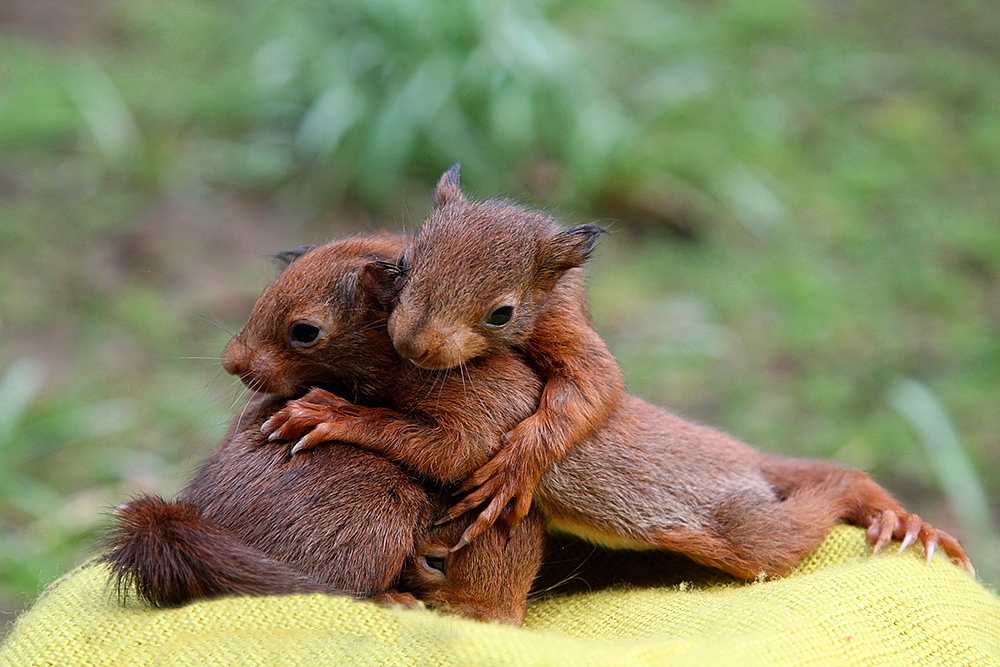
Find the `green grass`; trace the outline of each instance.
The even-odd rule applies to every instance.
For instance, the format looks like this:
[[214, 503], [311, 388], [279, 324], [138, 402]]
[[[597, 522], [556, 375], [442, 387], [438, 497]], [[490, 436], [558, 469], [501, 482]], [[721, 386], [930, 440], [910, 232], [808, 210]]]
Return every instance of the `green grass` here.
[[838, 459], [867, 469], [933, 522], [964, 536], [985, 579], [1000, 585], [996, 543], [1000, 374], [1000, 78], [997, 67], [1000, 13], [988, 3], [740, 2], [642, 1], [417, 3], [404, 0], [292, 0], [261, 2], [107, 0], [95, 6], [81, 37], [54, 39], [59, 14], [0, 26], [0, 545], [0, 613], [23, 607], [47, 583], [92, 551], [106, 511], [141, 490], [172, 494], [223, 433], [238, 392], [214, 362], [231, 329], [237, 329], [271, 273], [264, 254], [375, 225], [413, 230], [426, 209], [434, 179], [454, 161], [463, 161], [463, 180], [476, 195], [505, 194], [546, 208], [570, 222], [599, 218], [612, 224], [591, 267], [591, 294], [597, 327], [613, 346], [634, 391], [701, 421], [717, 424], [768, 450]]

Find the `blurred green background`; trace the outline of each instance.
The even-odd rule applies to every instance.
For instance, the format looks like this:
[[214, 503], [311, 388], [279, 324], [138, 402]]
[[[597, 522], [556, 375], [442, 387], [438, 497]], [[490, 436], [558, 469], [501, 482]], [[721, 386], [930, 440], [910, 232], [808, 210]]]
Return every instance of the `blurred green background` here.
[[453, 162], [462, 160], [464, 184], [474, 196], [508, 195], [555, 213], [568, 224], [599, 219], [613, 227], [590, 266], [596, 326], [618, 355], [634, 392], [700, 421], [716, 424], [767, 450], [833, 458], [867, 469], [929, 521], [962, 537], [986, 581], [1000, 584], [997, 531], [1000, 447], [1000, 8], [985, 2], [627, 0], [417, 2], [413, 0], [5, 0], [0, 9], [0, 628], [47, 583], [92, 553], [108, 510], [139, 491], [173, 494], [216, 444], [239, 404], [239, 386], [219, 369], [218, 353], [275, 271], [266, 254], [377, 226], [413, 232], [428, 209], [433, 181]]

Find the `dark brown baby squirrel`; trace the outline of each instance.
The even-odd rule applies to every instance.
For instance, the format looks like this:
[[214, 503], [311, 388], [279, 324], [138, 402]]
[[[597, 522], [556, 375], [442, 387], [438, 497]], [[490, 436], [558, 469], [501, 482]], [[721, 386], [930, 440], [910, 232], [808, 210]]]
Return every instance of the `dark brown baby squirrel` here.
[[[293, 393], [311, 386], [320, 387], [281, 411], [265, 425], [275, 439], [298, 439], [298, 451], [331, 439], [353, 442], [445, 483], [463, 481], [505, 450], [497, 430], [491, 440], [485, 422], [498, 404], [523, 398], [509, 374], [531, 361], [547, 381], [566, 366], [587, 375], [588, 393], [616, 406], [597, 431], [574, 446], [543, 475], [536, 499], [553, 526], [605, 545], [668, 549], [742, 578], [785, 573], [815, 549], [835, 522], [842, 520], [866, 528], [876, 551], [896, 538], [904, 549], [919, 539], [930, 558], [938, 545], [971, 571], [966, 553], [954, 538], [906, 512], [891, 495], [862, 472], [825, 461], [795, 459], [762, 453], [722, 432], [683, 420], [621, 391], [619, 372], [605, 374], [603, 352], [597, 369], [586, 366], [597, 335], [590, 329], [579, 266], [586, 258], [594, 232], [579, 229], [563, 231], [552, 220], [504, 201], [471, 202], [460, 191], [455, 169], [439, 182], [434, 211], [398, 268], [373, 265], [366, 274], [392, 310], [388, 325], [397, 349], [420, 360], [406, 370], [393, 366], [389, 392], [377, 398], [380, 407], [359, 406], [323, 390], [324, 338], [318, 334], [305, 345], [295, 341], [295, 328], [304, 324], [322, 333], [323, 319], [311, 319], [323, 297], [317, 293], [311, 301], [302, 289], [306, 277], [275, 283], [258, 304], [248, 324], [227, 349], [227, 368], [250, 384]], [[529, 470], [546, 469], [554, 451], [545, 447], [542, 452], [520, 451]], [[300, 270], [322, 272], [322, 262], [305, 255]], [[370, 363], [367, 372], [383, 381], [391, 369]], [[582, 345], [567, 339], [566, 332], [588, 331]], [[296, 304], [294, 313], [268, 312], [286, 302]], [[558, 412], [568, 399], [563, 400], [538, 408]], [[509, 327], [510, 335], [494, 336], [492, 329]], [[440, 368], [436, 376], [418, 365]]]
[[[121, 592], [132, 591], [158, 606], [173, 606], [212, 596], [322, 592], [414, 604], [418, 601], [473, 618], [521, 624], [528, 592], [540, 564], [544, 538], [541, 518], [534, 514], [516, 531], [489, 530], [466, 553], [449, 551], [466, 525], [433, 525], [449, 505], [449, 494], [428, 488], [385, 458], [351, 445], [334, 443], [305, 455], [291, 456], [290, 446], [269, 445], [259, 426], [286, 402], [273, 395], [257, 395], [234, 425], [224, 442], [173, 504], [155, 497], [140, 498], [120, 507], [115, 514], [107, 556]], [[369, 357], [396, 358], [385, 334], [381, 348], [350, 339], [353, 333], [384, 326], [385, 316], [357, 285], [358, 269], [372, 261], [397, 257], [402, 250], [399, 238], [387, 237], [376, 239], [349, 239], [329, 248], [317, 286], [325, 296], [327, 332], [336, 337], [327, 347], [327, 363], [345, 368], [343, 379], [350, 386], [354, 367], [367, 367]], [[538, 382], [528, 376], [523, 389], [532, 401]]]

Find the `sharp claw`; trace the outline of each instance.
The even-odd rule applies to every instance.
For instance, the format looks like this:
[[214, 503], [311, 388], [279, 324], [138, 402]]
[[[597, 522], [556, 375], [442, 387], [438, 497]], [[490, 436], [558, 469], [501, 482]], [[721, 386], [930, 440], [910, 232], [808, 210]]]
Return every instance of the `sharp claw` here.
[[911, 546], [916, 542], [917, 538], [917, 534], [912, 533], [908, 532], [904, 537], [902, 541], [899, 549], [899, 553], [904, 552], [907, 548]]
[[927, 564], [930, 565], [938, 546], [936, 541], [932, 541], [928, 543], [925, 543], [926, 561]]
[[291, 449], [291, 455], [293, 456], [302, 451], [304, 451], [310, 448], [308, 442], [303, 438], [298, 441]]
[[873, 547], [873, 556], [881, 552], [881, 550], [891, 542], [891, 532], [888, 533], [883, 530], [883, 532], [879, 536], [877, 541]]
[[270, 432], [274, 430], [274, 418], [272, 417], [265, 421], [260, 427], [260, 431], [264, 433]]
[[463, 534], [457, 544], [449, 549], [449, 553], [454, 553], [470, 543], [470, 541], [465, 533]]
[[877, 540], [873, 547], [873, 555], [877, 554], [886, 546], [891, 542], [893, 534], [900, 523], [895, 511], [885, 511], [880, 518], [880, 528]]
[[449, 514], [442, 517], [436, 520], [431, 525], [435, 527], [442, 525], [451, 521], [457, 517], [451, 516], [449, 512]]
[[268, 441], [271, 442], [282, 439], [280, 436], [279, 431], [275, 430], [277, 431], [272, 432], [268, 437]]
[[916, 515], [909, 515], [906, 520], [906, 532], [902, 540], [899, 552], [901, 553], [917, 541], [923, 524], [922, 520]]

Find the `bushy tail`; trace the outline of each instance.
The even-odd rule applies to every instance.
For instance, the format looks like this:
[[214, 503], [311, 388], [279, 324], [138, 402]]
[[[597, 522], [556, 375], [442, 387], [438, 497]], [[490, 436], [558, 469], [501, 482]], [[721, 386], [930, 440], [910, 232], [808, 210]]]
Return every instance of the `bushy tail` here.
[[108, 551], [106, 558], [112, 569], [112, 581], [122, 599], [132, 592], [156, 606], [168, 607], [182, 605], [197, 599], [226, 595], [253, 595], [316, 592], [333, 592], [320, 583], [241, 541], [235, 535], [202, 516], [197, 507], [181, 502], [168, 502], [156, 496], [144, 496], [119, 507], [114, 516], [115, 522], [108, 537]]

